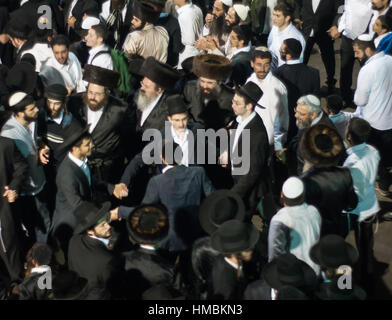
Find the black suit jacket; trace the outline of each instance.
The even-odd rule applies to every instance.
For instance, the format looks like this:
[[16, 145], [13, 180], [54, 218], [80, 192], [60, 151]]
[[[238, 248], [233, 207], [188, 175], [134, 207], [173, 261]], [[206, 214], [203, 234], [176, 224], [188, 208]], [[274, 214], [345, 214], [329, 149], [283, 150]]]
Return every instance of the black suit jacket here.
[[123, 275], [123, 261], [106, 248], [104, 244], [99, 240], [90, 237], [86, 234], [79, 234], [72, 237], [69, 244], [68, 257], [68, 262], [69, 268], [88, 280], [88, 294], [86, 299], [91, 300], [98, 300], [109, 299], [113, 296], [117, 296], [117, 291], [120, 285], [121, 275]]
[[312, 0], [298, 0], [294, 16], [302, 20], [303, 21], [302, 32], [304, 33], [305, 39], [309, 37], [313, 28], [316, 35], [319, 32], [325, 32], [333, 25], [337, 25], [338, 13], [338, 8], [344, 4], [344, 0], [321, 0], [316, 12], [313, 11]]
[[[72, 10], [71, 16], [74, 16], [76, 20], [75, 24], [74, 29], [70, 28], [69, 36], [71, 41], [79, 40], [80, 36], [83, 31], [81, 25], [83, 21], [83, 16], [87, 11], [89, 15], [98, 16], [101, 10], [96, 0], [78, 0], [76, 4]], [[71, 8], [70, 8], [72, 4], [73, 0], [65, 0], [66, 2], [64, 9], [64, 24], [67, 29], [68, 25], [67, 20], [68, 18], [68, 14]]]
[[57, 191], [56, 200], [56, 208], [53, 217], [52, 229], [54, 233], [61, 225], [65, 225], [69, 227], [73, 230], [78, 222], [74, 214], [75, 209], [84, 201], [93, 201], [93, 190], [98, 189], [106, 189], [109, 194], [113, 194], [114, 186], [105, 182], [99, 181], [92, 178], [92, 186], [89, 185], [88, 179], [81, 168], [79, 167], [66, 155], [59, 167], [56, 178]]
[[253, 70], [250, 64], [251, 56], [251, 51], [247, 52], [241, 52], [237, 54], [233, 57], [231, 61], [232, 67], [232, 73], [230, 77], [229, 85], [232, 86], [239, 86], [237, 87], [244, 85], [246, 81], [253, 72]]
[[[247, 150], [244, 141], [244, 131], [242, 131], [233, 153], [232, 150], [232, 144], [234, 141], [234, 131], [231, 135], [230, 144], [230, 160], [233, 167], [232, 171], [234, 183], [232, 190], [240, 195], [249, 210], [253, 210], [257, 207], [258, 202], [268, 190], [269, 169], [268, 168], [269, 146], [266, 129], [260, 116], [256, 113], [255, 117], [245, 126], [244, 130], [248, 129], [250, 141], [249, 151]], [[238, 124], [235, 120], [233, 129], [237, 128]], [[246, 172], [246, 166], [250, 169]]]
[[[93, 161], [96, 159], [115, 159], [124, 155], [124, 151], [131, 135], [133, 124], [130, 111], [125, 103], [113, 96], [109, 96], [109, 100], [107, 106], [104, 107], [103, 113], [92, 133], [91, 133], [94, 145], [94, 149], [91, 157], [89, 157], [89, 161]], [[83, 102], [82, 94], [77, 94], [70, 97], [67, 105], [69, 110], [73, 115], [83, 126], [87, 126], [87, 108]]]
[[289, 125], [288, 142], [293, 137], [294, 137], [298, 130], [295, 123], [294, 109], [297, 104], [297, 100], [302, 96], [309, 94], [319, 95], [320, 91], [320, 79], [319, 70], [301, 63], [296, 64], [285, 64], [281, 66], [276, 70], [275, 74], [285, 85], [287, 89], [288, 95], [289, 119]]
[[184, 95], [185, 99], [189, 104], [189, 111], [194, 121], [199, 122], [207, 129], [211, 128], [215, 130], [218, 130], [225, 127], [235, 117], [232, 108], [232, 99], [234, 95], [234, 92], [224, 85], [220, 85], [220, 95], [215, 99], [211, 99], [205, 106], [199, 86], [198, 80], [192, 80], [187, 83], [184, 89]]
[[19, 300], [47, 300], [51, 291], [52, 290], [44, 289], [39, 289], [38, 284], [39, 278], [43, 276], [45, 274], [41, 273], [31, 273], [19, 286], [20, 293], [19, 294]]

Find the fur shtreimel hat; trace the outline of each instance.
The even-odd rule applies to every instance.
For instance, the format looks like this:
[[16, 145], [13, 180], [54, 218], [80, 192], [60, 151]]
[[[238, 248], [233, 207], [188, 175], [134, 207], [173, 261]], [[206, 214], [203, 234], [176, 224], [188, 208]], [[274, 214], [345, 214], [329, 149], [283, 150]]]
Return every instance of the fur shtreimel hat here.
[[151, 3], [147, 1], [136, 1], [134, 5], [133, 17], [134, 16], [138, 18], [144, 22], [152, 23], [154, 24], [159, 17], [160, 13], [158, 9]]
[[217, 55], [209, 54], [201, 54], [194, 57], [193, 61], [193, 65], [192, 72], [198, 77], [204, 77], [209, 79], [220, 80], [224, 81], [230, 76], [231, 72], [231, 62], [225, 57]]
[[103, 86], [109, 88], [113, 88], [117, 87], [118, 82], [120, 78], [120, 73], [104, 68], [103, 68], [89, 64], [86, 64], [84, 68], [83, 79], [84, 80], [90, 83], [92, 83]]
[[157, 84], [165, 90], [169, 90], [173, 89], [176, 83], [180, 78], [181, 74], [171, 66], [167, 64], [162, 63], [156, 60], [154, 57], [150, 56], [144, 62], [140, 69], [139, 73], [145, 77], [146, 77]]
[[346, 151], [341, 137], [336, 129], [322, 124], [318, 124], [307, 129], [303, 135], [300, 147], [301, 147], [304, 159], [316, 166], [324, 166], [322, 167], [336, 165], [344, 152]]

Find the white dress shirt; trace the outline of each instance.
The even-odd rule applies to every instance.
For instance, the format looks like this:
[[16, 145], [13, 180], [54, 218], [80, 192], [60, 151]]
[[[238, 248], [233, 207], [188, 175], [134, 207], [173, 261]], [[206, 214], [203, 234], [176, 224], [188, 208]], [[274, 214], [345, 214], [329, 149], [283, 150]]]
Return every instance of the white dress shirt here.
[[185, 166], [189, 166], [189, 155], [188, 148], [189, 144], [188, 141], [189, 129], [185, 129], [183, 137], [183, 139], [181, 139], [181, 138], [174, 129], [172, 125], [171, 128], [171, 133], [173, 137], [174, 142], [178, 144], [180, 146], [183, 156], [181, 163], [181, 164]]
[[[110, 8], [111, 0], [108, 0], [103, 3], [102, 2], [100, 17], [104, 19], [106, 21], [108, 18], [110, 14]], [[125, 21], [125, 16], [126, 16], [128, 1], [127, 3], [124, 7], [121, 12], [123, 21]]]
[[267, 45], [268, 43], [268, 48], [271, 52], [273, 56], [273, 60], [271, 66], [271, 71], [274, 71], [278, 67], [284, 64], [284, 62], [281, 58], [280, 53], [280, 49], [282, 44], [284, 40], [291, 38], [296, 39], [301, 42], [302, 48], [301, 56], [300, 57], [300, 61], [303, 62], [303, 58], [306, 42], [301, 32], [290, 22], [290, 23], [283, 31], [279, 31], [279, 29], [277, 26], [273, 26], [268, 38]]
[[179, 55], [178, 69], [182, 69], [181, 64], [185, 59], [197, 55], [200, 51], [194, 47], [194, 42], [199, 39], [202, 32], [203, 26], [203, 15], [201, 9], [191, 3], [189, 3], [177, 9], [178, 15], [178, 21], [180, 26], [181, 32], [181, 42], [185, 47], [183, 51]]
[[101, 51], [110, 51], [109, 47], [107, 45], [103, 44], [94, 48], [90, 49], [89, 54], [89, 56], [87, 64], [92, 64], [92, 65], [108, 69], [113, 70], [113, 64], [112, 59], [110, 53], [98, 55], [94, 60], [94, 58], [97, 53]]
[[74, 89], [77, 93], [85, 91], [85, 87], [82, 78], [83, 78], [81, 66], [79, 61], [73, 52], [69, 52], [68, 57], [68, 61], [64, 64], [60, 64], [52, 53], [52, 58], [50, 58], [45, 65], [53, 67], [60, 72], [62, 76], [66, 86]]
[[140, 126], [143, 126], [144, 123], [148, 117], [151, 113], [158, 102], [162, 95], [161, 93], [160, 95], [142, 112]]
[[255, 111], [260, 115], [266, 128], [269, 142], [270, 145], [274, 145], [275, 150], [281, 150], [286, 141], [289, 123], [287, 90], [284, 84], [270, 72], [269, 72], [264, 80], [260, 81], [254, 72], [248, 79], [247, 82], [252, 81], [256, 83], [264, 93], [258, 104], [266, 108], [264, 109], [257, 106], [255, 107]]
[[358, 205], [351, 213], [359, 215], [359, 221], [362, 221], [377, 213], [380, 209], [375, 189], [375, 181], [377, 176], [378, 166], [380, 158], [379, 152], [373, 146], [363, 143], [347, 149], [348, 156], [343, 165], [344, 166], [349, 168], [353, 179], [354, 189], [358, 197]]
[[32, 54], [34, 57], [36, 62], [36, 66], [35, 70], [36, 72], [40, 72], [41, 71], [41, 67], [52, 57], [52, 50], [50, 46], [46, 43], [36, 43], [32, 48], [27, 50], [23, 51], [21, 57], [28, 53]]
[[92, 111], [89, 107], [85, 107], [87, 108], [87, 121], [90, 126], [89, 129], [89, 133], [92, 133], [99, 121], [103, 113], [104, 109], [104, 107], [97, 111]]
[[[314, 13], [316, 13], [317, 10], [321, 0], [312, 0], [312, 8]], [[313, 37], [314, 35], [314, 29], [312, 29], [310, 35], [310, 37]]]
[[372, 10], [369, 6], [369, 0], [345, 0], [344, 9], [343, 15], [341, 17], [338, 26], [338, 31], [347, 37], [353, 40], [357, 38], [360, 35], [366, 32], [372, 14]]
[[365, 64], [360, 70], [357, 81], [357, 88], [354, 97], [354, 102], [357, 106], [355, 113], [355, 115], [368, 121], [372, 127], [378, 130], [387, 130], [392, 129], [392, 57], [383, 52], [379, 52], [367, 60]]
[[236, 120], [238, 123], [238, 125], [236, 129], [235, 130], [234, 140], [232, 148], [232, 151], [233, 153], [238, 143], [239, 137], [240, 137], [242, 132], [248, 123], [256, 116], [256, 112], [254, 110], [246, 119], [242, 119], [242, 117], [241, 116], [237, 116]]

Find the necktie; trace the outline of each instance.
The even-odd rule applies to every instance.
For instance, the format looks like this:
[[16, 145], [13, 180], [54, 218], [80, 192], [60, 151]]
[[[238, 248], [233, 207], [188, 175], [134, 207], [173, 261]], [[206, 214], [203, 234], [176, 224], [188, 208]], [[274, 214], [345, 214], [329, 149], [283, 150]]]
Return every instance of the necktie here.
[[87, 162], [83, 162], [82, 166], [81, 167], [81, 168], [86, 176], [87, 176], [89, 183], [90, 186], [91, 184], [91, 175], [90, 170], [88, 166]]

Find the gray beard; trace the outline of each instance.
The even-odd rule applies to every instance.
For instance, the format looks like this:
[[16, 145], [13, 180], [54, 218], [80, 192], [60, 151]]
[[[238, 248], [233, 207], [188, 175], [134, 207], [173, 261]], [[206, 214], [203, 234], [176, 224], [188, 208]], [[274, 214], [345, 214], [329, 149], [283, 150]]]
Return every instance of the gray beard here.
[[141, 112], [142, 112], [159, 96], [157, 95], [156, 95], [152, 97], [148, 97], [145, 95], [140, 94], [140, 90], [135, 96], [135, 103], [136, 101], [137, 109]]
[[305, 129], [310, 127], [311, 125], [311, 121], [304, 123], [303, 122], [301, 123], [297, 120], [296, 119], [296, 124], [299, 130], [300, 129]]

